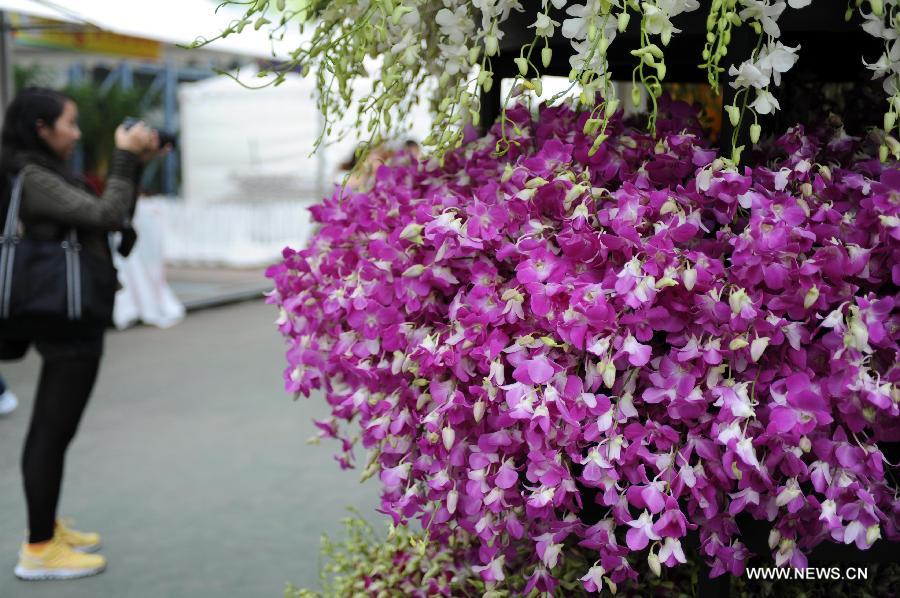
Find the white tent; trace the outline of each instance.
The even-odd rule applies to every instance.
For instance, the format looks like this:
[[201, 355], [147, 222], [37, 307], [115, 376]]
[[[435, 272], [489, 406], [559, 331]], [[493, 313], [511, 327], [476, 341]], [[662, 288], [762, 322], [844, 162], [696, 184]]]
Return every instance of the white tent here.
[[[180, 138], [183, 177], [182, 184], [183, 197], [189, 202], [292, 200], [313, 200], [325, 191], [325, 152], [310, 159], [314, 141], [322, 126], [313, 98], [314, 80], [289, 74], [284, 84], [249, 90], [228, 77], [216, 77], [179, 86], [179, 102], [181, 119]], [[241, 81], [258, 86], [266, 80], [255, 77], [256, 69], [248, 68], [240, 72]]]
[[[285, 245], [303, 246], [312, 228], [307, 208], [331, 192], [339, 178], [338, 165], [350, 158], [359, 140], [353, 136], [311, 152], [323, 122], [314, 97], [315, 79], [290, 74], [282, 85], [249, 90], [228, 77], [218, 77], [181, 85], [178, 92], [181, 118], [180, 141], [182, 164], [182, 202], [159, 202], [166, 224], [166, 260], [174, 263], [223, 263], [231, 265], [272, 262]], [[411, 138], [420, 139], [430, 130], [430, 116], [422, 106], [411, 114]], [[267, 80], [256, 77], [252, 67], [240, 71], [241, 82], [259, 85]], [[371, 81], [359, 81], [359, 91], [366, 90]]]
[[[179, 90], [181, 144], [184, 199], [188, 202], [218, 202], [225, 201], [262, 202], [269, 200], [315, 201], [330, 192], [338, 176], [339, 165], [351, 157], [360, 139], [353, 136], [321, 146], [313, 155], [315, 141], [322, 129], [323, 120], [315, 101], [315, 78], [290, 74], [282, 85], [250, 90], [230, 78], [218, 77], [180, 85]], [[411, 114], [411, 137], [421, 139], [428, 132], [431, 120], [423, 105]], [[258, 86], [268, 80], [256, 77], [253, 67], [240, 71], [240, 80], [246, 84]], [[367, 90], [370, 80], [360, 80], [358, 84], [359, 91]]]

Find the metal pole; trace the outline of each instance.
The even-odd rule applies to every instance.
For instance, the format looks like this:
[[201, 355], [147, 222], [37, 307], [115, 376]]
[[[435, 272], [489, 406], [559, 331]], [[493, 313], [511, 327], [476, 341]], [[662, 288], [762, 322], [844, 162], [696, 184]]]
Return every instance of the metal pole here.
[[[327, 162], [324, 147], [320, 147], [317, 152], [317, 158], [316, 197], [311, 199], [319, 200], [327, 194], [326, 186], [327, 176], [326, 170]], [[326, 121], [324, 116], [320, 110], [316, 110], [319, 130], [320, 134], [324, 134], [324, 130], [326, 125]]]
[[[164, 127], [171, 132], [176, 129], [177, 92], [178, 74], [172, 62], [168, 61], [165, 68], [164, 107]], [[163, 176], [163, 193], [170, 196], [176, 195], [177, 185], [178, 152], [176, 148], [165, 157]]]
[[0, 108], [4, 109], [11, 101], [15, 92], [14, 85], [15, 79], [12, 52], [13, 39], [12, 34], [12, 25], [5, 11], [0, 11]]

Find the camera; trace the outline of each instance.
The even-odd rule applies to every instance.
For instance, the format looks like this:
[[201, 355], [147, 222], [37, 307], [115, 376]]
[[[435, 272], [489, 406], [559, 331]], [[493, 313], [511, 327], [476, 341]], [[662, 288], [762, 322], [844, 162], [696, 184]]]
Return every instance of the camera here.
[[[168, 145], [175, 149], [177, 145], [177, 137], [175, 133], [164, 129], [154, 129], [157, 133], [159, 138], [160, 148]], [[129, 117], [123, 121], [122, 126], [127, 130], [139, 122], [141, 122], [139, 118]]]

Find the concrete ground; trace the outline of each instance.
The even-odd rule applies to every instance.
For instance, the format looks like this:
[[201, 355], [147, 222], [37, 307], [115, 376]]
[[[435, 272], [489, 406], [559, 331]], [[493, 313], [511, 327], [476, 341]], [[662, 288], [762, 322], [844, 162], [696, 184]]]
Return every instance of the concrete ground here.
[[377, 513], [377, 483], [358, 484], [359, 471], [342, 472], [332, 457], [338, 447], [334, 441], [311, 447], [304, 441], [315, 433], [311, 418], [328, 415], [321, 395], [295, 402], [282, 390], [283, 343], [273, 325], [274, 309], [259, 300], [192, 313], [183, 323], [169, 330], [141, 327], [109, 334], [100, 377], [78, 436], [69, 451], [60, 514], [77, 518], [77, 528], [102, 532], [109, 569], [98, 577], [62, 582], [20, 582], [12, 573], [26, 521], [19, 469], [19, 459], [38, 373], [39, 359], [33, 351], [21, 362], [0, 364], [0, 370], [22, 402], [17, 412], [0, 420], [0, 598], [185, 598], [281, 596], [286, 582], [318, 588], [319, 544], [321, 533], [340, 537], [346, 506], [356, 506], [381, 528], [383, 519]]
[[273, 288], [272, 280], [265, 278], [265, 267], [247, 268], [230, 268], [207, 266], [170, 266], [166, 266], [166, 278], [172, 290], [188, 311], [227, 304], [261, 296]]

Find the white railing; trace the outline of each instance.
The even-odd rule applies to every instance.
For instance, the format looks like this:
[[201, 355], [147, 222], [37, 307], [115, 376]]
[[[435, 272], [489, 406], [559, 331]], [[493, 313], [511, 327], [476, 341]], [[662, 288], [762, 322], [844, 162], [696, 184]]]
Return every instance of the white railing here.
[[141, 219], [146, 226], [159, 227], [165, 263], [181, 265], [216, 265], [236, 267], [264, 266], [277, 260], [285, 246], [302, 247], [314, 228], [308, 209], [311, 203], [299, 201], [245, 204], [229, 203], [192, 203], [170, 198], [152, 197], [141, 199], [141, 210], [148, 218]]

